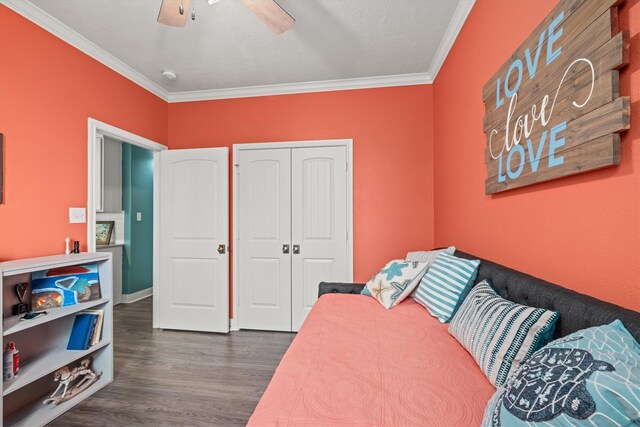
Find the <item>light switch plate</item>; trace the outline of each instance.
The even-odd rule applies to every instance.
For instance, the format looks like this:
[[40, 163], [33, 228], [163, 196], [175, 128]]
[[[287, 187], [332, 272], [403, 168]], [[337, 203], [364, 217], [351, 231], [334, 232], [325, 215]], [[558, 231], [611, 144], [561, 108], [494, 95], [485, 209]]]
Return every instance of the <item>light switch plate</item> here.
[[69, 208], [69, 222], [72, 223], [86, 223], [86, 208]]
[[136, 215], [136, 220], [138, 221], [142, 221], [142, 214], [141, 212], [137, 212]]

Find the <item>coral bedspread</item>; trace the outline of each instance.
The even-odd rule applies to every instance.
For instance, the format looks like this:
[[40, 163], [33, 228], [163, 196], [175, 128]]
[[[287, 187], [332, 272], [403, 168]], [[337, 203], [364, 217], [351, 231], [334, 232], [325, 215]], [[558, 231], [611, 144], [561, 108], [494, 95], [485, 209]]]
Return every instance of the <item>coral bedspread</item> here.
[[409, 298], [391, 310], [386, 310], [374, 299], [358, 295], [328, 294], [318, 300], [280, 364], [249, 422], [252, 426], [279, 425], [311, 425], [406, 426], [410, 425], [447, 426], [479, 426], [486, 404], [495, 390], [466, 351], [447, 331], [448, 324], [441, 324], [422, 307]]

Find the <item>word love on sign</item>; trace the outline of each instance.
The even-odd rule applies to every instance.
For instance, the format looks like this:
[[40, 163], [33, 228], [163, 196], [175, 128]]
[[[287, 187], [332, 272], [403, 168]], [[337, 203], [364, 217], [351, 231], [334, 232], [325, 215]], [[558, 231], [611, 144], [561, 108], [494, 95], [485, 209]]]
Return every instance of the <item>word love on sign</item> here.
[[485, 106], [484, 129], [486, 136], [485, 162], [488, 176], [485, 182], [485, 193], [490, 194], [608, 166], [618, 164], [620, 160], [620, 138], [617, 133], [630, 127], [630, 102], [628, 97], [620, 97], [618, 69], [629, 63], [629, 33], [618, 31], [618, 0], [563, 0], [500, 68], [482, 89]]

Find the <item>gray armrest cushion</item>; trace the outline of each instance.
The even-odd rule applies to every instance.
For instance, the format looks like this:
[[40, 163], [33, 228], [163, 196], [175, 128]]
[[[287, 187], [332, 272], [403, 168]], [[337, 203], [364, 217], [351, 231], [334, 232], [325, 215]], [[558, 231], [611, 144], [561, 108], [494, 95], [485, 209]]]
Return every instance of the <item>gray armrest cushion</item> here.
[[320, 282], [319, 286], [318, 297], [328, 293], [356, 294], [359, 294], [362, 290], [366, 284], [350, 283], [324, 282]]

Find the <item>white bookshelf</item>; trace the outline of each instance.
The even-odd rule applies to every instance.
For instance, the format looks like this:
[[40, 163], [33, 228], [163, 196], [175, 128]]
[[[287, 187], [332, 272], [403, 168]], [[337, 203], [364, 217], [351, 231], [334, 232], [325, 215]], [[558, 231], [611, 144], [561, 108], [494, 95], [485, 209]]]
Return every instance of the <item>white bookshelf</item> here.
[[[20, 373], [16, 379], [2, 382], [2, 398], [0, 407], [3, 413], [2, 426], [43, 426], [113, 381], [113, 320], [112, 303], [113, 279], [111, 254], [101, 252], [51, 256], [4, 262], [0, 263], [0, 283], [2, 287], [2, 322], [3, 350], [12, 340], [20, 351]], [[84, 264], [97, 264], [100, 279], [101, 299], [90, 302], [48, 310], [46, 316], [27, 321], [19, 321], [19, 316], [12, 315], [12, 306], [18, 303], [14, 288], [17, 283], [31, 282], [31, 273], [47, 269]], [[92, 356], [94, 372], [102, 372], [100, 379], [83, 392], [71, 399], [56, 406], [52, 404], [45, 405], [41, 402], [51, 395], [57, 386], [53, 379], [53, 371], [67, 365], [76, 366], [83, 357]], [[67, 345], [76, 314], [86, 309], [105, 309], [101, 341], [86, 350], [66, 350]]]

